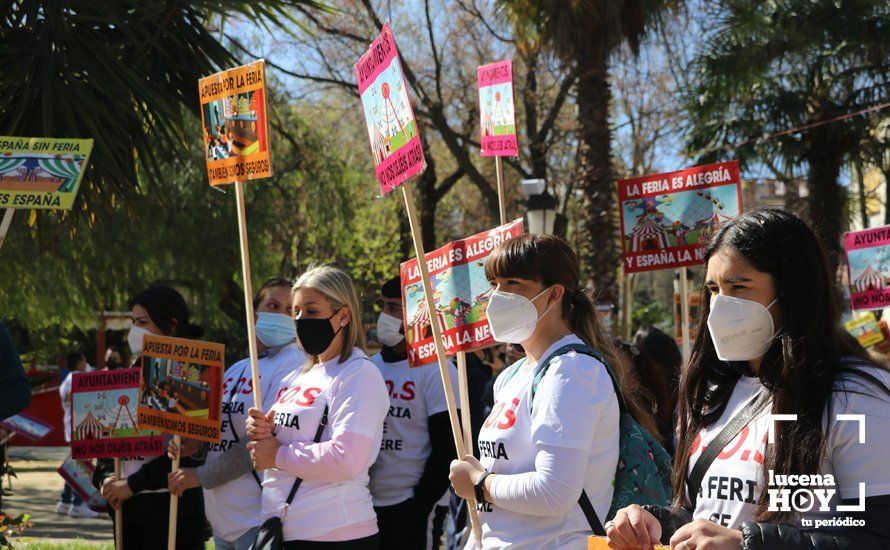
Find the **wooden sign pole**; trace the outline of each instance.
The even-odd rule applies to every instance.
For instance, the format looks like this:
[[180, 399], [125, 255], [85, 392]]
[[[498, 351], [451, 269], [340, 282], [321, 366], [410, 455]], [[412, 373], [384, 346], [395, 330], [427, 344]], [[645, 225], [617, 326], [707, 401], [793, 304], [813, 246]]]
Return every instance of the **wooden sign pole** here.
[[[459, 460], [463, 460], [468, 453], [461, 432], [454, 395], [453, 395], [451, 379], [440, 327], [437, 318], [434, 298], [421, 235], [421, 230], [417, 215], [412, 191], [410, 183], [405, 183], [401, 187], [408, 217], [423, 288], [425, 301], [429, 314], [431, 327], [441, 376], [445, 390], [445, 394], [452, 431]], [[475, 499], [468, 499], [469, 510], [474, 536], [478, 545], [481, 540], [481, 531]]]
[[[168, 550], [175, 550], [176, 546], [177, 521], [178, 513], [178, 503], [179, 497], [171, 493], [170, 498], [169, 526], [168, 533]], [[173, 442], [179, 451], [176, 457], [172, 462], [172, 466], [171, 471], [176, 471], [180, 467], [181, 439], [180, 435], [173, 435]]]
[[[116, 550], [123, 550], [122, 541], [122, 509], [119, 508], [114, 511], [114, 542]], [[121, 480], [121, 459], [117, 457], [113, 459], [114, 461], [114, 480]]]
[[6, 208], [3, 217], [1, 222], [0, 220], [0, 247], [1, 249], [4, 242], [11, 224], [13, 215], [16, 209], [10, 208]]
[[680, 268], [680, 285], [681, 326], [682, 342], [682, 346], [683, 364], [685, 368], [690, 358], [691, 348], [689, 330], [690, 323], [689, 316], [688, 282], [687, 277], [687, 269], [685, 266]]
[[248, 338], [254, 405], [256, 409], [262, 409], [262, 398], [259, 380], [258, 357], [253, 302], [253, 296], [246, 222], [246, 211], [244, 201], [244, 187], [242, 181], [236, 181], [235, 184], [240, 246], [246, 317], [248, 333]]

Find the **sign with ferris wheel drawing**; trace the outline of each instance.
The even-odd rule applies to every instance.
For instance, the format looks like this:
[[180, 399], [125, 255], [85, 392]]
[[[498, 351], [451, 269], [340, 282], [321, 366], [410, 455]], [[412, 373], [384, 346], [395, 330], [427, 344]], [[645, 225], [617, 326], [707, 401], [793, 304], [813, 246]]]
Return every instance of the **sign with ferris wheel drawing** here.
[[623, 251], [623, 264], [626, 273], [676, 268], [702, 264], [702, 245], [719, 225], [741, 215], [741, 186], [738, 161], [731, 161], [695, 167], [669, 173], [655, 174], [618, 181]]
[[377, 178], [381, 194], [386, 194], [425, 170], [426, 163], [416, 121], [407, 91], [407, 87], [391, 29], [387, 22], [381, 32], [355, 66], [359, 91]]
[[157, 432], [139, 429], [137, 421], [137, 410], [140, 382], [140, 368], [72, 374], [71, 441], [71, 452], [74, 459], [150, 456], [164, 454], [163, 437]]
[[518, 156], [518, 141], [516, 132], [512, 74], [512, 60], [507, 60], [477, 67], [477, 78], [479, 93], [481, 142], [482, 156]]

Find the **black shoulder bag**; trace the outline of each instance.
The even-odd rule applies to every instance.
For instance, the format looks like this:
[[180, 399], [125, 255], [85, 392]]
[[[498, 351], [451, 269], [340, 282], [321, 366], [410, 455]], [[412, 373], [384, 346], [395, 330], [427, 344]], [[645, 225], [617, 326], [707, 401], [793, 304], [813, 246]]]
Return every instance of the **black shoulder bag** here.
[[[285, 502], [284, 511], [281, 517], [272, 517], [265, 521], [260, 527], [254, 542], [251, 547], [251, 550], [281, 550], [283, 547], [283, 525], [282, 520], [286, 517], [288, 509], [294, 498], [296, 493], [302, 482], [301, 478], [297, 477]], [[313, 442], [317, 443], [320, 441], [323, 431], [328, 421], [328, 407], [326, 404]]]
[[770, 397], [768, 391], [763, 391], [753, 400], [737, 415], [732, 419], [710, 443], [696, 462], [687, 480], [686, 484], [692, 512], [695, 510], [699, 488], [707, 471], [716, 458], [744, 427], [748, 425], [763, 409]]

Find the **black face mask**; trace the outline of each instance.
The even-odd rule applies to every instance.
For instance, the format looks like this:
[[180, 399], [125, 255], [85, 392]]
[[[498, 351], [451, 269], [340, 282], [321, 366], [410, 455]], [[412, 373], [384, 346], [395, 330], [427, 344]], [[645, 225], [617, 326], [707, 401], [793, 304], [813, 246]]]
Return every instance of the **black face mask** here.
[[106, 368], [109, 370], [115, 370], [122, 367], [122, 363], [112, 360], [110, 360], [106, 362]]
[[300, 344], [306, 353], [317, 356], [325, 352], [330, 346], [333, 340], [343, 327], [342, 326], [335, 332], [329, 320], [336, 316], [336, 312], [327, 318], [314, 318], [310, 319], [302, 318], [296, 320], [296, 330], [298, 339]]

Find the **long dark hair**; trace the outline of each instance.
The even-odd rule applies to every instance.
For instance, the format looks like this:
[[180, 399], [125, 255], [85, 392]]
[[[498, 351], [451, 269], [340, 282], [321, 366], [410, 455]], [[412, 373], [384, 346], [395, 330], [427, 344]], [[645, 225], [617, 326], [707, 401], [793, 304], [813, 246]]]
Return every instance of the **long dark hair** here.
[[[763, 466], [763, 472], [772, 470], [779, 474], [818, 474], [827, 436], [823, 429], [823, 418], [840, 375], [850, 374], [890, 393], [877, 377], [854, 367], [873, 363], [858, 343], [841, 327], [838, 295], [822, 248], [813, 232], [802, 220], [787, 212], [775, 209], [765, 209], [750, 212], [722, 226], [704, 248], [705, 265], [718, 251], [730, 249], [740, 255], [757, 270], [772, 275], [782, 318], [781, 327], [761, 362], [757, 375], [772, 396], [772, 413], [797, 413], [797, 422], [775, 423], [775, 444], [768, 446]], [[674, 489], [678, 507], [687, 504], [685, 486], [689, 461], [689, 449], [700, 430], [719, 419], [741, 374], [739, 367], [720, 361], [717, 357], [707, 325], [711, 293], [703, 288], [698, 330], [689, 365], [682, 375], [679, 399], [679, 437], [674, 469]], [[763, 491], [759, 498], [756, 522], [776, 522], [789, 520], [789, 514], [768, 511], [767, 492]], [[855, 358], [854, 366], [841, 359]]]
[[677, 404], [682, 355], [674, 338], [653, 326], [645, 326], [638, 330], [634, 338], [634, 345], [639, 354], [635, 357], [635, 365], [638, 379], [654, 398], [656, 418], [661, 436], [667, 447], [673, 447], [671, 443], [674, 435], [674, 414]]
[[[601, 325], [594, 303], [580, 286], [580, 271], [577, 256], [565, 240], [545, 234], [525, 234], [505, 241], [494, 249], [485, 264], [486, 279], [505, 278], [518, 278], [539, 282], [547, 287], [557, 284], [562, 285], [565, 290], [561, 301], [563, 318], [575, 334], [588, 345], [599, 352], [617, 375], [626, 371], [619, 355], [612, 346]], [[653, 415], [636, 397], [635, 392], [623, 391], [623, 397], [635, 419], [654, 436], [658, 431]]]
[[143, 307], [147, 312], [152, 321], [165, 335], [186, 338], [199, 338], [203, 333], [203, 328], [190, 323], [190, 313], [185, 300], [181, 294], [173, 288], [162, 285], [155, 285], [135, 295], [129, 302], [130, 310], [137, 304]]

